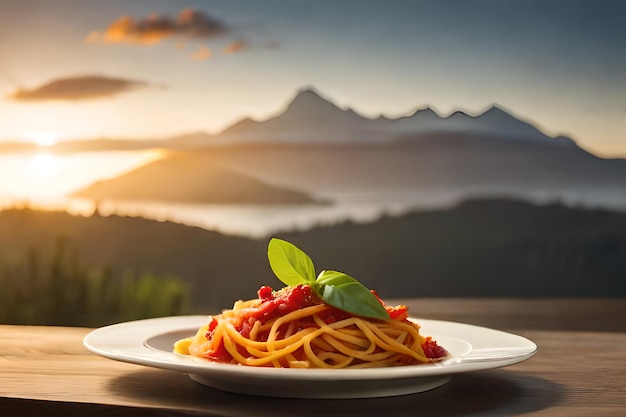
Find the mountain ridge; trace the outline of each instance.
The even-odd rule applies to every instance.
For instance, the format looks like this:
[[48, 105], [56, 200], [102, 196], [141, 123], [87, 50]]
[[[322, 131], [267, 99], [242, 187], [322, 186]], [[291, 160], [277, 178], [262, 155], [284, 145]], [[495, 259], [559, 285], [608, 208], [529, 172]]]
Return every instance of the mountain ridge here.
[[[297, 90], [283, 107], [264, 119], [254, 119], [248, 116], [241, 118], [215, 134], [200, 130], [163, 138], [141, 139], [100, 138], [57, 143], [48, 149], [52, 151], [64, 152], [130, 150], [157, 148], [173, 150], [190, 150], [216, 146], [225, 146], [249, 143], [304, 144], [353, 144], [386, 143], [410, 136], [418, 140], [431, 134], [452, 133], [497, 135], [506, 140], [533, 142], [543, 145], [553, 145], [580, 148], [575, 140], [563, 134], [552, 136], [545, 133], [531, 121], [517, 116], [504, 106], [494, 103], [473, 115], [459, 109], [446, 116], [442, 116], [430, 106], [416, 108], [405, 115], [392, 118], [382, 114], [372, 118], [363, 115], [351, 108], [342, 108], [311, 85]], [[0, 152], [37, 150], [36, 144], [6, 142], [0, 144]]]
[[[409, 115], [392, 118], [381, 115], [372, 119], [362, 115], [351, 108], [341, 108], [337, 104], [313, 87], [308, 86], [298, 90], [281, 110], [264, 119], [243, 118], [214, 135], [205, 135], [203, 143], [207, 146], [216, 145], [226, 145], [255, 142], [296, 143], [315, 143], [338, 144], [383, 143], [392, 141], [399, 135], [457, 132], [471, 133], [498, 134], [504, 139], [527, 140], [547, 145], [578, 146], [572, 138], [562, 135], [555, 137], [547, 135], [532, 123], [516, 116], [499, 104], [495, 103], [476, 115], [471, 115], [461, 110], [457, 110], [447, 116], [442, 116], [429, 106], [416, 109]], [[187, 141], [186, 147], [199, 146], [200, 136], [196, 135], [193, 141]], [[177, 145], [186, 145], [179, 138]]]

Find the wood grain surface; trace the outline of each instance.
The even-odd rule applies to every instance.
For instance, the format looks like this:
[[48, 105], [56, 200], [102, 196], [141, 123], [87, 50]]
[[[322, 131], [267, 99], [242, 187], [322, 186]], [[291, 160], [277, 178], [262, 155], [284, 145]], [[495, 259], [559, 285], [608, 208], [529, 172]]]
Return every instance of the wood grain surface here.
[[[222, 392], [196, 384], [183, 374], [107, 360], [89, 352], [82, 346], [82, 338], [91, 330], [82, 328], [12, 326], [0, 325], [0, 416], [109, 415], [155, 416], [186, 415], [230, 416], [422, 416], [510, 416], [521, 415], [544, 416], [626, 416], [626, 334], [622, 330], [626, 300], [527, 300], [404, 300], [413, 310], [429, 307], [433, 312], [429, 318], [450, 319], [509, 330], [535, 341], [539, 347], [538, 353], [528, 361], [502, 369], [456, 375], [448, 384], [426, 393], [379, 399], [335, 400], [309, 400], [254, 397]], [[569, 322], [585, 313], [594, 312], [598, 328], [592, 328], [593, 321], [582, 320], [578, 328]], [[541, 315], [549, 325], [532, 327]], [[605, 322], [616, 322], [609, 326]]]

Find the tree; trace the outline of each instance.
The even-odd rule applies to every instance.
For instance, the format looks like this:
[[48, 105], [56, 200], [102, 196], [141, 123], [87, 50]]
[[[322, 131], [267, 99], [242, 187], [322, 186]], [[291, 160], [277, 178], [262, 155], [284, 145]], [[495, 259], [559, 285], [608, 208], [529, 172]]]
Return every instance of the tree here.
[[176, 277], [161, 277], [134, 271], [124, 271], [116, 275], [109, 267], [87, 267], [66, 239], [60, 237], [51, 249], [31, 248], [20, 258], [0, 266], [0, 323], [13, 324], [81, 326], [95, 327], [117, 322], [153, 317], [185, 314], [191, 308], [190, 291], [187, 285]]

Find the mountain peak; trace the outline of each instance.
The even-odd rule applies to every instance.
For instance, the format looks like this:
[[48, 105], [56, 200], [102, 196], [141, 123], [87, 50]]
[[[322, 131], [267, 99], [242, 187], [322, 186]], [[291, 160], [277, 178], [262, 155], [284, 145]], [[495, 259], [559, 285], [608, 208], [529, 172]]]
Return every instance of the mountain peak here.
[[472, 116], [470, 116], [466, 113], [465, 112], [460, 110], [457, 110], [455, 111], [446, 117], [446, 119], [452, 119], [465, 118], [469, 118]]
[[517, 118], [503, 108], [497, 105], [498, 104], [493, 104], [485, 111], [477, 117], [485, 117], [497, 119], [505, 119], [503, 118], [509, 119], [513, 118], [515, 119]]
[[488, 107], [488, 109], [483, 113], [506, 113], [508, 114], [502, 107], [495, 103]]
[[298, 90], [295, 95], [291, 102], [292, 103], [296, 101], [309, 100], [321, 101], [326, 102], [332, 102], [328, 99], [324, 98], [318, 90], [311, 86], [307, 86]]
[[296, 96], [303, 94], [313, 94], [319, 97], [321, 97], [321, 95], [317, 89], [312, 85], [307, 85], [300, 87], [296, 92]]
[[319, 92], [312, 87], [308, 86], [298, 90], [295, 96], [287, 106], [285, 112], [298, 112], [319, 111], [319, 109], [324, 108], [331, 110], [337, 110], [342, 111], [341, 109], [329, 100], [321, 96]]
[[324, 97], [314, 87], [308, 86], [298, 90], [292, 101], [287, 106], [282, 114], [277, 117], [282, 118], [287, 118], [294, 122], [304, 123], [313, 121], [314, 125], [318, 127], [320, 122], [333, 123], [332, 121], [351, 124], [364, 122], [366, 119], [350, 108], [340, 108], [331, 100]]
[[439, 116], [430, 106], [426, 106], [426, 107], [416, 109], [409, 117], [414, 116], [420, 115], [421, 116], [430, 115], [439, 117]]

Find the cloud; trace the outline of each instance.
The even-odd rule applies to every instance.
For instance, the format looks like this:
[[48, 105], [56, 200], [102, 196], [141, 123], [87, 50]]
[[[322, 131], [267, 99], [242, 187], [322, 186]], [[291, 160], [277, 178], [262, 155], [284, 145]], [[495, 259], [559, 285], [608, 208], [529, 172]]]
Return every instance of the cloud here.
[[248, 42], [242, 39], [239, 39], [234, 41], [228, 45], [223, 49], [223, 53], [228, 54], [230, 54], [244, 51], [245, 50], [249, 49], [250, 46]]
[[80, 76], [57, 79], [31, 89], [23, 89], [22, 87], [8, 97], [20, 101], [70, 100], [68, 101], [81, 100], [87, 100], [113, 96], [125, 92], [149, 86], [149, 83], [141, 81], [93, 75]]
[[191, 9], [183, 9], [176, 17], [164, 16], [153, 14], [144, 19], [135, 19], [129, 16], [123, 16], [116, 20], [103, 32], [95, 31], [90, 33], [85, 39], [85, 43], [127, 43], [145, 45], [151, 45], [172, 37], [196, 39], [207, 39], [221, 36], [229, 33], [230, 29], [222, 21], [210, 16], [202, 11]]
[[210, 49], [207, 47], [201, 44], [195, 52], [190, 55], [190, 58], [196, 60], [205, 60], [211, 57], [212, 53]]

